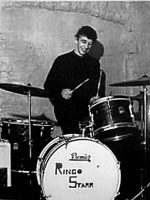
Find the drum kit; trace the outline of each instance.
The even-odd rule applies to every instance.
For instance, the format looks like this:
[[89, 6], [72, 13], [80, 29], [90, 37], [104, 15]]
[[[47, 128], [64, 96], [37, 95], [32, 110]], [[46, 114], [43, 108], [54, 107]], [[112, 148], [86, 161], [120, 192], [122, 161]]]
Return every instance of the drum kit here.
[[[105, 143], [104, 145], [104, 141], [110, 141], [112, 142], [121, 141], [131, 137], [136, 134], [137, 126], [135, 120], [132, 102], [133, 97], [120, 95], [116, 96], [110, 96], [96, 99], [89, 104], [89, 117], [86, 122], [80, 123], [81, 133], [72, 133], [52, 139], [48, 138], [42, 149], [36, 158], [35, 169], [34, 173], [29, 166], [29, 175], [33, 173], [36, 174], [36, 178], [41, 191], [41, 198], [55, 200], [67, 199], [80, 200], [112, 200], [118, 197], [121, 183], [121, 175], [120, 164], [115, 155]], [[18, 124], [28, 127], [27, 134], [29, 162], [33, 156], [33, 131], [32, 126], [38, 126], [42, 127], [42, 131], [39, 133], [43, 135], [43, 129], [47, 126], [52, 130], [56, 122], [47, 123], [47, 120], [41, 122], [33, 120], [31, 116], [31, 100], [32, 96], [47, 98], [49, 97], [49, 92], [45, 90], [27, 85], [28, 86], [6, 83], [0, 83], [0, 88], [9, 91], [29, 96], [28, 97], [29, 104], [28, 119], [15, 121], [6, 119], [2, 119], [2, 132], [6, 133], [3, 128], [10, 129], [11, 126]], [[144, 76], [136, 80], [127, 81], [115, 83], [109, 86], [114, 87], [143, 86], [143, 96], [141, 97], [143, 101], [143, 116], [142, 120], [143, 128], [141, 136], [142, 144], [144, 151], [144, 162], [146, 162], [147, 142], [147, 133], [146, 129], [147, 123], [146, 115], [147, 101], [147, 85], [150, 85], [150, 77]], [[148, 188], [150, 184], [146, 185], [145, 178], [146, 172], [142, 169], [142, 179], [141, 190], [137, 196], [141, 196], [145, 200], [145, 196], [142, 196], [146, 188]], [[8, 131], [8, 135], [15, 134]]]
[[[12, 171], [14, 171], [22, 173], [32, 173], [32, 163], [28, 161], [30, 160], [31, 161], [36, 156], [32, 154], [38, 154], [38, 148], [36, 148], [36, 146], [40, 146], [47, 143], [48, 142], [52, 139], [51, 137], [51, 133], [55, 124], [55, 122], [51, 120], [48, 120], [45, 115], [33, 116], [31, 116], [31, 100], [32, 96], [35, 97], [39, 97], [46, 98], [49, 96], [49, 92], [45, 90], [36, 87], [32, 87], [29, 83], [27, 86], [23, 85], [7, 83], [0, 83], [0, 88], [1, 88], [8, 91], [13, 92], [18, 94], [27, 95], [28, 99], [28, 115], [26, 115], [12, 114], [14, 118], [1, 118], [1, 140], [4, 139], [8, 140], [11, 144], [12, 167], [13, 167]], [[28, 166], [29, 170], [24, 170], [25, 166]], [[18, 160], [16, 162], [16, 156]], [[20, 158], [20, 163], [19, 161]]]

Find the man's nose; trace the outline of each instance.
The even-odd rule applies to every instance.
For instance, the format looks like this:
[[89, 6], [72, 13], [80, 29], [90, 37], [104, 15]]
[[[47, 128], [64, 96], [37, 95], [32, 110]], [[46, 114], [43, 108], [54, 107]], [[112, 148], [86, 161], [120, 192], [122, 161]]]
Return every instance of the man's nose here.
[[86, 50], [87, 48], [88, 50], [90, 46], [87, 42], [85, 45]]

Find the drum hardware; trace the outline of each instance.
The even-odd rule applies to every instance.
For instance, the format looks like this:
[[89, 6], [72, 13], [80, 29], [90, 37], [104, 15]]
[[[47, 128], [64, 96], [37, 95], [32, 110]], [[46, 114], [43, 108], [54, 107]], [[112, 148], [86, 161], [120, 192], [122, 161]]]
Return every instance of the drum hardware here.
[[[1, 88], [8, 91], [20, 94], [27, 95], [28, 99], [28, 121], [29, 119], [28, 123], [28, 127], [29, 131], [28, 129], [29, 135], [28, 133], [29, 141], [28, 139], [29, 149], [29, 158], [31, 161], [32, 157], [32, 142], [31, 125], [31, 98], [32, 96], [39, 97], [48, 98], [50, 95], [51, 94], [47, 91], [46, 90], [34, 87], [32, 87], [30, 83], [27, 86], [23, 85], [7, 83], [0, 83], [0, 88]], [[29, 174], [32, 174], [31, 168], [29, 171], [30, 171]], [[32, 180], [30, 180], [30, 184], [32, 184]]]
[[128, 200], [134, 200], [138, 198], [139, 196], [143, 194], [143, 192], [146, 192], [144, 191], [150, 187], [150, 181], [138, 194], [131, 199], [125, 199]]
[[[93, 124], [90, 120], [89, 123], [90, 124], [85, 127], [85, 132], [88, 128], [89, 130], [89, 137], [93, 138], [94, 134], [93, 136]], [[86, 136], [85, 133], [81, 136], [85, 137]]]
[[[61, 136], [58, 138], [61, 140], [57, 143], [54, 144], [59, 144], [60, 141], [62, 142], [63, 141], [65, 142], [65, 146], [66, 150], [69, 143], [71, 140], [72, 139], [79, 136], [79, 134], [69, 134]], [[82, 137], [84, 137], [83, 135]]]
[[[91, 131], [93, 127], [93, 125], [92, 124], [88, 125], [81, 129], [81, 131], [82, 135], [81, 133], [82, 137], [87, 137], [85, 136], [93, 137], [93, 132]], [[87, 130], [88, 134], [87, 136], [86, 132]], [[89, 130], [89, 131], [88, 132], [88, 130]]]
[[30, 175], [31, 174], [35, 174], [36, 172], [36, 171], [22, 170], [10, 170], [13, 172], [26, 174]]
[[65, 143], [65, 149], [67, 149], [68, 145], [72, 138], [70, 137], [64, 137], [63, 140]]
[[[93, 118], [93, 113], [90, 112], [90, 105], [88, 105], [88, 110], [90, 118], [89, 122], [91, 127], [90, 128], [90, 137], [94, 138], [94, 124], [95, 126]], [[94, 97], [93, 100], [95, 99], [96, 100], [98, 97], [97, 95], [96, 98], [96, 99]], [[90, 101], [90, 103], [93, 102], [93, 101]]]
[[91, 119], [88, 118], [88, 119], [80, 121], [79, 123], [79, 127], [81, 134], [82, 137], [89, 137], [93, 138], [94, 134], [93, 136], [93, 124], [91, 120]]
[[[135, 80], [133, 80], [121, 82], [111, 84], [108, 86], [116, 86], [116, 87], [120, 86], [124, 87], [131, 86], [143, 86], [143, 94], [142, 98], [143, 104], [143, 118], [141, 120], [141, 124], [143, 124], [141, 133], [141, 137], [142, 141], [141, 140], [141, 145], [143, 149], [142, 149], [144, 153], [143, 158], [144, 156], [144, 166], [142, 170], [141, 168], [141, 191], [145, 191], [144, 190], [144, 186], [146, 185], [146, 176], [147, 172], [145, 168], [147, 161], [147, 154], [146, 156], [147, 150], [147, 114], [146, 116], [147, 110], [147, 85], [150, 85], [150, 77], [146, 76], [148, 75], [143, 75], [143, 76]], [[143, 192], [141, 192], [143, 200], [146, 200], [146, 196], [144, 196]], [[139, 96], [138, 97], [139, 99]]]

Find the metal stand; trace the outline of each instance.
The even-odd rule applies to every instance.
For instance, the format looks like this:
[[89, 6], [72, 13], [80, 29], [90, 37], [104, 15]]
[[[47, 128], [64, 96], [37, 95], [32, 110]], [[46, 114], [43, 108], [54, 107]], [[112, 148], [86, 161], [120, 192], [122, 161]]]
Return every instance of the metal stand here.
[[[23, 170], [25, 169], [17, 170], [11, 170], [11, 171], [19, 173], [27, 174], [29, 176], [30, 184], [34, 184], [33, 183], [31, 175], [37, 172], [33, 171], [32, 170], [32, 162], [31, 162], [33, 158], [32, 152], [33, 148], [32, 148], [33, 146], [31, 128], [31, 96], [46, 98], [49, 98], [50, 94], [50, 92], [44, 89], [41, 89], [36, 87], [32, 87], [32, 85], [30, 83], [25, 86], [25, 85], [16, 84], [8, 83], [0, 83], [0, 88], [5, 90], [19, 94], [26, 95], [28, 96], [29, 110], [29, 114], [28, 118], [29, 122], [28, 132], [28, 141], [27, 151], [28, 151], [30, 151], [26, 153], [30, 155], [27, 155], [27, 161], [30, 163], [27, 163], [29, 170]], [[86, 80], [81, 84], [77, 87], [79, 87], [84, 83], [89, 80], [90, 79]], [[29, 150], [28, 150], [28, 146], [29, 146]], [[1, 139], [1, 134], [0, 137]]]
[[29, 127], [28, 126], [29, 129], [29, 157], [31, 160], [32, 156], [32, 141], [31, 128], [31, 91], [29, 91], [28, 94], [29, 110], [29, 125], [28, 123]]
[[[147, 167], [146, 165], [148, 164], [147, 155], [147, 120], [147, 90], [146, 86], [149, 85], [150, 85], [150, 77], [148, 77], [145, 73], [143, 76], [135, 80], [132, 80], [120, 82], [112, 84], [109, 85], [112, 86], [119, 86], [125, 87], [130, 86], [134, 87], [135, 86], [143, 86], [143, 93], [144, 93], [142, 98], [143, 102], [143, 106], [141, 118], [141, 123], [142, 127], [141, 134], [141, 153], [143, 164], [141, 168], [141, 190], [138, 196], [141, 195], [142, 200], [146, 200], [146, 196], [144, 192], [146, 188], [148, 188], [150, 185], [147, 181], [146, 177], [148, 174]], [[136, 198], [135, 196], [134, 200]]]
[[[32, 144], [33, 146], [32, 141], [32, 135], [31, 120], [31, 111], [32, 113], [31, 108], [31, 91], [30, 88], [27, 94], [28, 98], [28, 102], [29, 106], [28, 106], [29, 108], [28, 113], [29, 117], [28, 115], [28, 122], [29, 120], [28, 125], [28, 130], [29, 142], [28, 140], [29, 148], [29, 169], [28, 173], [29, 179], [29, 184], [32, 185], [32, 179], [31, 175], [35, 173], [36, 172], [32, 171]], [[31, 86], [31, 84], [28, 84], [28, 86]]]
[[142, 196], [145, 190], [150, 187], [150, 181], [138, 194], [131, 199], [125, 199], [128, 200], [135, 200], [141, 195]]
[[[146, 184], [146, 179], [147, 171], [146, 167], [147, 161], [147, 114], [146, 116], [147, 110], [147, 88], [145, 84], [143, 87], [143, 93], [144, 91], [143, 96], [144, 94], [143, 99], [143, 123], [144, 121], [143, 128], [144, 126], [142, 133], [143, 133], [142, 137], [142, 141], [141, 143], [142, 147], [142, 151], [143, 157], [142, 156], [143, 162], [143, 167], [141, 169], [141, 188], [142, 192], [144, 188], [145, 188]], [[143, 200], [146, 200], [146, 195], [145, 197], [144, 193], [142, 193], [141, 196]]]

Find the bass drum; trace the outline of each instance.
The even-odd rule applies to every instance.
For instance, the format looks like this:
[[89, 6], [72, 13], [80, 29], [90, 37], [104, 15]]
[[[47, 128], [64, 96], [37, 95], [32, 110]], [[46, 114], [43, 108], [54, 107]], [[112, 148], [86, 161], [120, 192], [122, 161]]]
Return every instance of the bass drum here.
[[38, 183], [41, 188], [43, 197], [47, 199], [56, 200], [71, 200], [100, 200], [98, 199], [107, 200], [113, 200], [118, 194], [120, 186], [121, 175], [120, 170], [120, 165], [115, 156], [109, 148], [97, 140], [92, 138], [84, 137], [79, 137], [78, 135], [74, 135], [70, 134], [72, 135], [67, 135], [62, 138], [57, 138], [48, 144], [46, 146], [41, 153], [37, 162], [36, 174]]

